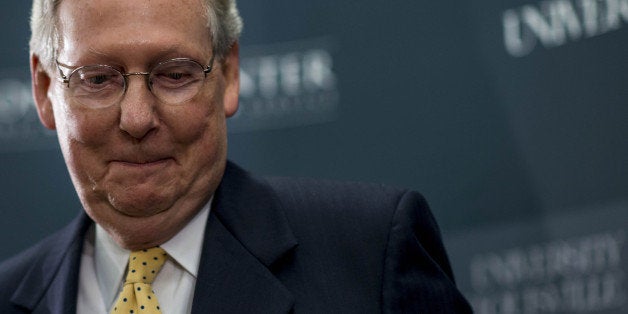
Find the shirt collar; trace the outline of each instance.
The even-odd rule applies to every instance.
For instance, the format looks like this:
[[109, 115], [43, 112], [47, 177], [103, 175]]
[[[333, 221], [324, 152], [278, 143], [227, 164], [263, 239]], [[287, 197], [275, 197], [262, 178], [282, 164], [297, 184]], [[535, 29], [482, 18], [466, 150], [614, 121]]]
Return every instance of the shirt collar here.
[[[96, 224], [95, 239], [95, 269], [99, 287], [105, 304], [112, 302], [117, 295], [124, 278], [130, 251], [120, 247], [100, 225]], [[210, 200], [195, 216], [189, 223], [172, 238], [160, 246], [167, 252], [170, 257], [186, 271], [196, 278], [200, 261], [202, 246], [207, 218], [208, 217], [212, 200]]]
[[189, 273], [196, 278], [198, 273], [203, 242], [206, 224], [210, 209], [211, 199], [196, 216], [178, 233], [168, 241], [160, 246], [162, 248], [178, 263]]

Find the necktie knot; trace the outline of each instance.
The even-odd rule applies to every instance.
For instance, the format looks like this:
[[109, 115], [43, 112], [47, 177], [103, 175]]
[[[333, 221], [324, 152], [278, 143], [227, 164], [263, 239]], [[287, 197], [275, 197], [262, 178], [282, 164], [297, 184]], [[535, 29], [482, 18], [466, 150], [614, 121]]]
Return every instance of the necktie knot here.
[[128, 271], [123, 288], [111, 313], [144, 313], [148, 314], [161, 313], [160, 307], [153, 291], [151, 285], [167, 258], [167, 253], [159, 247], [152, 248], [130, 253]]
[[129, 267], [125, 283], [144, 283], [151, 284], [154, 280], [157, 274], [163, 265], [167, 257], [167, 253], [159, 247], [155, 247], [153, 248], [131, 252], [129, 259]]

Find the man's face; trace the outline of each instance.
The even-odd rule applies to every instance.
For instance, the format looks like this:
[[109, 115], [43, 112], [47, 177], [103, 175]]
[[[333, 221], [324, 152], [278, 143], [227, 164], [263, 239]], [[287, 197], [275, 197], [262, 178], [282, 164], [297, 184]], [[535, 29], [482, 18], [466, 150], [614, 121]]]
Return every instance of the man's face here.
[[[213, 70], [208, 74], [199, 93], [190, 100], [173, 105], [160, 102], [149, 90], [143, 76], [129, 76], [127, 90], [120, 102], [106, 108], [89, 108], [82, 105], [69, 95], [67, 87], [56, 79], [57, 73], [37, 74], [38, 61], [36, 56], [32, 59], [35, 96], [42, 122], [48, 127], [56, 129], [63, 154], [80, 199], [90, 217], [101, 225], [123, 246], [132, 249], [157, 245], [169, 239], [193, 217], [213, 193], [221, 179], [226, 161], [226, 117], [233, 115], [237, 109], [238, 77], [237, 44], [223, 62], [216, 60]], [[113, 66], [123, 72], [147, 72], [157, 63], [174, 58], [190, 58], [206, 66], [213, 55], [210, 34], [200, 0], [110, 0], [106, 1], [64, 0], [58, 10], [60, 45], [56, 60], [73, 68], [85, 65], [104, 64]], [[72, 70], [64, 69], [66, 76]]]

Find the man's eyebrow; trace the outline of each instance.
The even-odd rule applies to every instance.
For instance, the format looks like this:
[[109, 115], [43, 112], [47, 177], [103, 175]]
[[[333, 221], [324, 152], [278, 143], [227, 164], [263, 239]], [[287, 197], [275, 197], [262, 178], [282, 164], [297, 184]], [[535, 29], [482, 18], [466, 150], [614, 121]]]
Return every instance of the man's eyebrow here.
[[[179, 56], [183, 55], [184, 57], [197, 58], [202, 58], [205, 51], [204, 50], [194, 49], [188, 46], [180, 44], [174, 44], [159, 50], [154, 56], [156, 57], [175, 56]], [[212, 54], [213, 56], [213, 51], [210, 51]]]
[[160, 52], [164, 54], [168, 54], [178, 52], [181, 50], [181, 45], [172, 45], [170, 46], [160, 50]]
[[[167, 46], [155, 51], [154, 56], [159, 56], [170, 55], [174, 54], [181, 53], [183, 46], [179, 44], [172, 44], [174, 45]], [[110, 53], [105, 52], [92, 47], [88, 48], [88, 53], [93, 56], [109, 58], [112, 57]]]
[[104, 52], [98, 50], [92, 47], [91, 46], [88, 50], [89, 54], [98, 56], [107, 57], [108, 57], [108, 54]]

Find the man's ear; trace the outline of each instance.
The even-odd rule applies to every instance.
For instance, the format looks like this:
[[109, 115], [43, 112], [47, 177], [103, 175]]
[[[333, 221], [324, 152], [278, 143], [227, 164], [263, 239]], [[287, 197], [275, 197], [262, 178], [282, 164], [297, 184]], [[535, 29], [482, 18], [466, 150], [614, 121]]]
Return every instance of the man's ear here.
[[225, 116], [230, 117], [234, 115], [238, 108], [238, 101], [240, 84], [239, 79], [239, 43], [235, 42], [232, 46], [223, 63], [223, 73], [225, 80], [225, 88], [223, 101]]
[[33, 95], [39, 117], [42, 124], [47, 128], [52, 130], [56, 129], [56, 125], [51, 101], [48, 95], [49, 90], [51, 87], [51, 79], [49, 75], [45, 70], [38, 56], [34, 55], [31, 55], [30, 63], [31, 71], [31, 78]]

